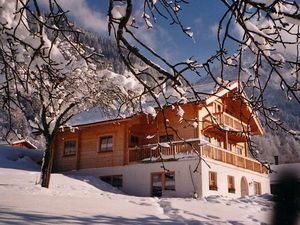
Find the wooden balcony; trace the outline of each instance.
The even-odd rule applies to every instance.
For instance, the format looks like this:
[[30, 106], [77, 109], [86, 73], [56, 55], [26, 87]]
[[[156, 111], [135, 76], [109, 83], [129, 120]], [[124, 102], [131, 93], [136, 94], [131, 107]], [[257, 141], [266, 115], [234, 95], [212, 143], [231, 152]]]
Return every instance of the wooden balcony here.
[[148, 145], [144, 146], [141, 148], [129, 148], [129, 162], [138, 162], [143, 160], [148, 159], [151, 161], [152, 159], [156, 159], [160, 157], [160, 155], [166, 156], [170, 156], [168, 158], [172, 159], [172, 155], [174, 160], [175, 159], [177, 154], [183, 153], [184, 154], [191, 154], [194, 152], [192, 147], [191, 144], [180, 142], [172, 142], [174, 143], [167, 148], [163, 147], [157, 147], [155, 150], [156, 145]]
[[145, 146], [142, 148], [129, 148], [129, 163], [145, 161], [143, 162], [156, 162], [161, 160], [160, 156], [162, 156], [164, 160], [177, 160], [181, 153], [188, 155], [195, 154], [193, 147], [199, 153], [202, 158], [209, 158], [221, 162], [235, 166], [252, 171], [260, 173], [267, 173], [267, 169], [255, 160], [235, 153], [227, 150], [210, 145], [200, 146], [198, 145], [199, 141], [196, 143], [174, 143], [168, 147], [159, 147], [154, 149], [153, 145]]
[[209, 115], [205, 118], [204, 119], [204, 127], [211, 126], [217, 126], [226, 127], [234, 131], [248, 131], [248, 125], [237, 118], [236, 118], [225, 112], [221, 112], [223, 113], [214, 113], [213, 116]]
[[210, 145], [206, 145], [201, 148], [201, 156], [205, 158], [209, 158], [222, 162], [236, 166], [242, 168], [260, 173], [267, 173], [267, 169], [254, 159], [248, 158], [230, 151]]

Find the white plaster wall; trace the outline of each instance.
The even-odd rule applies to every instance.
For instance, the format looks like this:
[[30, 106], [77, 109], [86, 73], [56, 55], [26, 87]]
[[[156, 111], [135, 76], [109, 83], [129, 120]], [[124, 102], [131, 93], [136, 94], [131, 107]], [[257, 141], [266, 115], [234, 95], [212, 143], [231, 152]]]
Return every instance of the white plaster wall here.
[[[151, 173], [156, 172], [163, 172], [162, 165], [163, 163], [159, 162], [157, 163], [133, 164], [124, 166], [101, 168], [87, 169], [79, 170], [80, 174], [85, 175], [91, 175], [96, 177], [110, 175], [123, 175], [123, 191], [128, 194], [139, 196], [151, 196]], [[171, 197], [192, 197], [195, 191], [197, 192], [198, 196], [202, 196], [201, 189], [201, 179], [200, 166], [199, 168], [199, 172], [193, 173], [192, 174], [196, 191], [194, 188], [191, 177], [189, 167], [191, 167], [192, 172], [196, 167], [198, 161], [194, 159], [192, 160], [186, 160], [167, 162], [164, 163], [166, 168], [171, 171], [175, 171], [175, 191], [168, 191], [167, 195]], [[78, 170], [76, 173], [78, 174]]]
[[[211, 168], [208, 167], [205, 163], [201, 162], [198, 172], [192, 174], [196, 191], [194, 188], [191, 177], [189, 167], [191, 167], [192, 171], [196, 168], [198, 160], [192, 159], [194, 160], [183, 160], [179, 161], [165, 162], [165, 168], [171, 171], [175, 171], [175, 191], [169, 191], [167, 194], [168, 197], [193, 197], [195, 190], [198, 196], [220, 195], [234, 198], [241, 197], [241, 179], [244, 175], [247, 179], [249, 190], [249, 195], [254, 195], [254, 187], [253, 180], [261, 183], [262, 194], [266, 193], [270, 193], [270, 185], [268, 175], [256, 173], [212, 160], [206, 159]], [[123, 191], [128, 194], [139, 196], [151, 196], [151, 173], [156, 172], [163, 172], [162, 162], [156, 163], [134, 164], [124, 166], [88, 169], [79, 170], [79, 173], [83, 175], [91, 175], [97, 177], [111, 175], [123, 175]], [[213, 191], [209, 190], [209, 179], [208, 177], [209, 171], [213, 171], [217, 172], [217, 181], [218, 191]], [[227, 178], [228, 174], [235, 177], [235, 193], [228, 193], [228, 183]]]
[[[210, 168], [204, 163], [201, 164], [202, 178], [202, 190], [203, 196], [215, 195], [219, 195], [231, 197], [236, 198], [241, 196], [241, 180], [243, 176], [247, 179], [249, 190], [249, 195], [254, 195], [254, 186], [253, 181], [260, 182], [261, 184], [261, 188], [262, 194], [266, 193], [270, 193], [270, 183], [268, 175], [256, 173], [251, 171], [240, 168], [208, 159], [206, 159], [207, 163], [212, 167]], [[217, 172], [217, 181], [218, 191], [209, 190], [209, 171]], [[227, 175], [234, 176], [235, 184], [235, 189], [236, 189], [235, 193], [228, 193], [228, 184]]]

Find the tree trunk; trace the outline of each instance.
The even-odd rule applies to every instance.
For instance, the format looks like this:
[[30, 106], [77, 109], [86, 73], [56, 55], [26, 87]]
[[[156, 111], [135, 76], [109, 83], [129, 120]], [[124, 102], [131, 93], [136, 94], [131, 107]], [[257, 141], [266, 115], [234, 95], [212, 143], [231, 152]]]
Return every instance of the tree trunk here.
[[54, 153], [53, 144], [53, 138], [47, 138], [46, 141], [46, 147], [43, 159], [42, 167], [41, 168], [41, 172], [40, 183], [42, 187], [48, 188], [49, 186], [50, 181], [50, 177], [52, 170]]

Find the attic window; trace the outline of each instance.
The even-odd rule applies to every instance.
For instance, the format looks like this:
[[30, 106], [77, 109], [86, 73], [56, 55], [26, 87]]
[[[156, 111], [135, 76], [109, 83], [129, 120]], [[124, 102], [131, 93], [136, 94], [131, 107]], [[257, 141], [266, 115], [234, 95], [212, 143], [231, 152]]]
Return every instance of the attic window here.
[[68, 140], [64, 142], [64, 156], [71, 156], [76, 155], [76, 149], [77, 143], [76, 145], [76, 140]]
[[222, 108], [223, 108], [221, 104], [217, 103], [215, 103], [215, 113], [219, 113], [222, 112]]

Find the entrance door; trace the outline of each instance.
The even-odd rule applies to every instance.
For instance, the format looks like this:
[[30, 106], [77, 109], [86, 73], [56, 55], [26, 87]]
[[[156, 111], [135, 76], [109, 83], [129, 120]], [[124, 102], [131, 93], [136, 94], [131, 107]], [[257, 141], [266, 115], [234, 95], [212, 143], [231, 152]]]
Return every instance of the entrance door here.
[[241, 180], [241, 197], [243, 197], [249, 195], [249, 189], [247, 179], [244, 177], [242, 177]]

